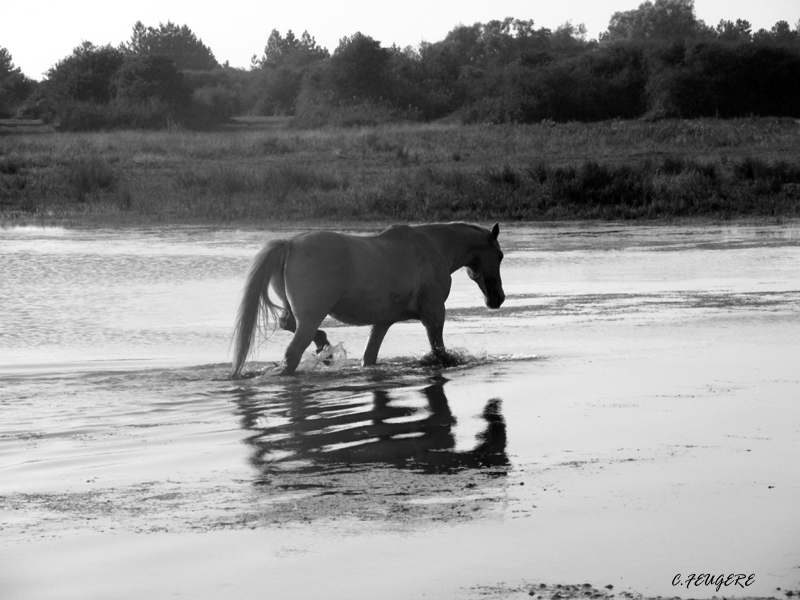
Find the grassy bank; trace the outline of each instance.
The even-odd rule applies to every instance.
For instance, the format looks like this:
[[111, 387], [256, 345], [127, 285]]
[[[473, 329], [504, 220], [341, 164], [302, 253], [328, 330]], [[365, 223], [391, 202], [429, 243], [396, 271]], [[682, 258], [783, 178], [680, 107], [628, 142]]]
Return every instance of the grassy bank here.
[[447, 124], [415, 124], [356, 129], [295, 130], [282, 120], [241, 120], [236, 127], [214, 132], [167, 131], [161, 132], [120, 131], [79, 134], [7, 127], [0, 130], [0, 218], [3, 223], [58, 222], [70, 224], [248, 222], [370, 220], [374, 221], [489, 220], [668, 220], [688, 218], [765, 218], [779, 220], [800, 216], [800, 125], [796, 121], [768, 119], [631, 122], [499, 126]]

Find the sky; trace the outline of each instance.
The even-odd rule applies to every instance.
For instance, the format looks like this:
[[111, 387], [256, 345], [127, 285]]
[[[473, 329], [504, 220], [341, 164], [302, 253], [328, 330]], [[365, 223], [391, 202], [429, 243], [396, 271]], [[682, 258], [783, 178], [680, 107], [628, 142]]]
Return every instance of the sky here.
[[[569, 20], [576, 25], [585, 24], [589, 38], [595, 38], [606, 29], [613, 12], [635, 9], [643, 0], [277, 0], [226, 0], [220, 3], [197, 0], [123, 0], [117, 3], [106, 0], [0, 0], [0, 45], [9, 51], [15, 66], [32, 79], [43, 80], [46, 71], [84, 41], [100, 45], [116, 45], [129, 40], [136, 21], [155, 27], [168, 21], [189, 27], [212, 51], [220, 63], [228, 62], [233, 67], [249, 68], [252, 55], [261, 56], [271, 30], [276, 29], [283, 35], [290, 29], [298, 36], [306, 29], [320, 45], [333, 52], [341, 38], [359, 31], [381, 42], [383, 46], [418, 46], [422, 41], [439, 42], [455, 26], [506, 18], [533, 19], [535, 27], [555, 28]], [[792, 0], [695, 0], [696, 17], [711, 25], [722, 20], [747, 19], [755, 30], [771, 28], [780, 19], [793, 25], [800, 19], [800, 1]]]

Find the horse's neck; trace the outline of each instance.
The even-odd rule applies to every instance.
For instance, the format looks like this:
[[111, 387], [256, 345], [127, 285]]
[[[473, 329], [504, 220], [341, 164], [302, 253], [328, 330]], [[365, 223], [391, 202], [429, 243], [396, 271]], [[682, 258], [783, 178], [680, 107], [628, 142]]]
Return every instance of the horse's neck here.
[[466, 224], [455, 223], [453, 224], [440, 224], [425, 226], [431, 230], [431, 239], [444, 259], [448, 262], [451, 274], [466, 265], [471, 259], [475, 251], [486, 243], [481, 231]]

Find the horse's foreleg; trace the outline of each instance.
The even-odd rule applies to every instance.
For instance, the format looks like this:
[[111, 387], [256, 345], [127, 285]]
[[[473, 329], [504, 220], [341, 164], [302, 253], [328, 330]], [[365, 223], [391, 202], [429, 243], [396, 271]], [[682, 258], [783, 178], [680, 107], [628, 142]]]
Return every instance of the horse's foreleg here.
[[431, 349], [432, 354], [438, 359], [446, 358], [446, 352], [443, 340], [443, 331], [445, 319], [445, 309], [444, 306], [427, 314], [422, 317], [422, 323], [425, 328]]
[[377, 324], [372, 326], [369, 338], [365, 348], [362, 360], [362, 366], [370, 366], [376, 363], [380, 347], [387, 332], [391, 325], [391, 324]]

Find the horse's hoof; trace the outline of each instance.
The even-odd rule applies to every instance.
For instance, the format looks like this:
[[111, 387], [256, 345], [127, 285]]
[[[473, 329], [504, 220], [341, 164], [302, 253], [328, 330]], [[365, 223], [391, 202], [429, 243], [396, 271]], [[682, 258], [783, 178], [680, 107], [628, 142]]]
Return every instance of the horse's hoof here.
[[237, 374], [231, 373], [228, 377], [228, 379], [233, 381], [253, 378], [257, 376], [257, 373], [254, 371], [248, 371], [246, 372], [241, 372]]
[[296, 369], [289, 369], [285, 364], [281, 363], [269, 371], [264, 373], [273, 376], [281, 376], [292, 375], [296, 374]]

